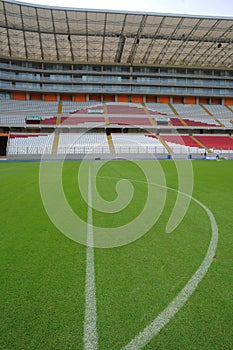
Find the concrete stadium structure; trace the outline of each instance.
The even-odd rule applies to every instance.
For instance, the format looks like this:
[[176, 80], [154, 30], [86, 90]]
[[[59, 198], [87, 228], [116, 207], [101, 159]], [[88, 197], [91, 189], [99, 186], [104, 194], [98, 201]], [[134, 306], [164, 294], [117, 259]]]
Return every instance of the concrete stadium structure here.
[[[0, 0], [0, 126], [2, 155], [10, 146], [4, 134], [17, 133], [58, 133], [81, 133], [91, 127], [111, 138], [111, 131], [138, 132], [143, 129], [156, 135], [177, 132], [191, 136], [195, 134], [220, 134], [230, 138], [233, 126], [233, 18], [115, 11], [62, 8], [28, 4], [7, 0]], [[59, 142], [56, 136], [51, 147], [52, 153], [57, 153]], [[210, 150], [209, 146], [202, 145], [203, 150]], [[196, 140], [196, 146], [200, 148], [201, 143]], [[110, 154], [114, 149], [109, 145]], [[228, 150], [232, 147], [226, 142]]]

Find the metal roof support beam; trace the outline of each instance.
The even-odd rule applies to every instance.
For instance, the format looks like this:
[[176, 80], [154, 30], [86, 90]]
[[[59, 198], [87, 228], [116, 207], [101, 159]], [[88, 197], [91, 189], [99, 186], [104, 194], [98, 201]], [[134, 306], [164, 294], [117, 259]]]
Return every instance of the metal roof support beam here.
[[[59, 9], [61, 16], [57, 13], [58, 9], [24, 4], [14, 2], [13, 8], [9, 5], [12, 1], [4, 0], [2, 4], [2, 16], [1, 29], [2, 53], [3, 57], [21, 59], [42, 61], [47, 60], [55, 62], [63, 60], [72, 63], [77, 55], [83, 63], [91, 63], [91, 60], [101, 63], [120, 64], [155, 64], [166, 66], [194, 67], [232, 70], [233, 47], [232, 43], [233, 17], [214, 17], [156, 14], [118, 12], [116, 11], [77, 10], [65, 8]], [[101, 13], [101, 26], [98, 17], [98, 13]], [[133, 16], [132, 22], [127, 20]], [[60, 51], [64, 48], [65, 52]]]
[[190, 38], [191, 38], [192, 33], [194, 33], [203, 20], [201, 19], [199, 19], [195, 26], [192, 29], [186, 37], [184, 35], [183, 40], [184, 40], [182, 44], [179, 46], [178, 47], [174, 54], [173, 54], [170, 59], [171, 65], [174, 58], [175, 56], [176, 58], [176, 62], [177, 60], [180, 56], [184, 48], [185, 49], [187, 45], [187, 42], [188, 44]]
[[38, 12], [37, 7], [35, 7], [36, 17], [37, 24], [38, 28], [39, 38], [40, 45], [41, 55], [42, 60], [44, 60], [44, 55], [42, 41], [40, 27]]
[[[206, 59], [205, 54], [209, 52], [208, 58], [214, 50], [215, 46], [218, 45], [219, 42], [220, 44], [222, 39], [229, 30], [231, 31], [233, 28], [233, 24], [231, 27], [224, 31], [220, 37], [218, 38], [217, 42], [214, 42], [211, 47], [205, 50], [202, 54], [200, 58], [200, 59], [197, 60], [197, 62], [201, 61], [201, 65]], [[219, 48], [220, 51], [224, 51], [224, 48]], [[211, 49], [211, 52], [210, 51]], [[203, 60], [200, 60], [201, 59]]]
[[126, 37], [125, 39], [124, 32], [125, 26], [127, 18], [127, 14], [125, 14], [125, 15], [122, 26], [120, 35], [119, 36], [119, 40], [117, 50], [116, 49], [116, 54], [114, 62], [116, 63], [120, 63], [121, 61], [122, 56], [124, 48]]
[[72, 38], [70, 33], [70, 29], [68, 17], [67, 11], [66, 9], [65, 14], [67, 27], [68, 31], [68, 35], [67, 40], [68, 38], [70, 44], [71, 58], [73, 62], [74, 60], [74, 55], [73, 51]]
[[[206, 36], [207, 38], [208, 36], [216, 27], [219, 22], [219, 20], [216, 20], [215, 24], [208, 30], [202, 38], [197, 41], [197, 43], [189, 53], [185, 56], [184, 61], [184, 63], [189, 56], [190, 58], [190, 54], [191, 56], [193, 52], [194, 53], [193, 57], [195, 56], [198, 51], [197, 49], [199, 44], [201, 43], [199, 42], [203, 42], [207, 41], [210, 42], [210, 40], [205, 40]], [[212, 39], [211, 41], [213, 41]], [[214, 41], [215, 43], [215, 40]]]
[[85, 14], [86, 30], [86, 55], [87, 63], [89, 59], [88, 46], [88, 14], [86, 10]]
[[22, 29], [24, 41], [24, 46], [26, 59], [28, 59], [28, 55], [27, 44], [25, 32], [24, 25], [24, 23], [22, 11], [22, 7], [21, 5], [19, 6], [20, 10], [20, 18], [21, 16]]
[[104, 29], [103, 38], [102, 45], [101, 58], [101, 62], [103, 62], [104, 53], [105, 37], [106, 32], [107, 16], [107, 11], [105, 14], [104, 25]]
[[157, 36], [159, 33], [164, 22], [165, 18], [166, 17], [163, 17], [153, 36], [151, 41], [143, 58], [141, 62], [143, 65], [143, 63], [147, 63], [149, 57], [155, 44]]
[[[178, 29], [180, 29], [180, 27], [181, 27], [184, 20], [184, 18], [181, 18], [173, 31], [170, 35], [167, 41], [162, 50], [159, 54], [154, 61], [154, 63], [155, 63], [159, 62], [157, 63], [161, 64], [163, 57], [166, 53], [166, 52], [169, 48], [171, 44], [173, 38]], [[175, 37], [174, 39], [176, 40]]]
[[12, 52], [11, 47], [9, 33], [8, 22], [6, 12], [5, 3], [3, 0], [3, 8], [5, 20], [6, 26], [7, 37], [8, 43], [8, 48], [10, 57], [12, 56]]
[[51, 15], [52, 21], [53, 31], [55, 43], [56, 52], [57, 60], [59, 61], [60, 58], [59, 53], [57, 41], [55, 26], [53, 12], [52, 8], [51, 10]]
[[141, 35], [145, 26], [146, 21], [147, 19], [147, 15], [144, 15], [140, 23], [139, 28], [137, 32], [137, 34], [134, 40], [134, 42], [131, 49], [129, 56], [127, 60], [127, 63], [131, 63], [132, 64], [134, 60], [137, 50], [140, 40]]
[[[143, 39], [150, 39], [154, 40], [158, 39], [163, 40], [183, 40], [183, 36], [177, 36], [171, 37], [171, 35], [157, 35], [157, 37], [154, 36], [156, 35], [141, 34], [140, 38]], [[86, 35], [92, 37], [94, 36], [99, 37], [103, 37], [103, 33], [102, 32], [98, 33], [94, 32], [90, 32]], [[105, 36], [110, 38], [112, 37], [117, 38], [115, 37], [120, 37], [120, 34], [116, 34], [105, 32]], [[202, 41], [205, 42], [214, 42], [218, 41], [218, 37], [209, 39], [205, 34], [206, 39]], [[136, 38], [138, 34], [130, 34], [124, 33], [124, 37], [127, 38]], [[22, 28], [13, 27], [9, 26], [2, 26], [2, 28], [16, 30], [22, 30]], [[194, 42], [200, 42], [200, 38], [198, 37], [190, 37], [189, 41]], [[41, 35], [42, 34], [54, 34], [54, 32], [52, 31], [46, 30], [40, 30]], [[24, 31], [35, 33], [38, 33], [38, 31], [34, 29], [28, 29]], [[225, 40], [221, 40], [221, 43], [228, 43], [232, 42], [232, 41], [228, 39], [223, 39]], [[71, 31], [70, 35], [77, 36], [82, 36], [85, 34], [81, 34], [73, 33]], [[56, 31], [56, 35], [64, 35], [64, 32]]]
[[[232, 52], [231, 47], [230, 47], [229, 52], [229, 53], [225, 58], [224, 56], [224, 61], [223, 59], [222, 63], [223, 65], [225, 61], [226, 62], [230, 56], [232, 59]], [[228, 67], [231, 68], [233, 67], [233, 62], [231, 59], [232, 64]], [[221, 58], [220, 58], [215, 62], [218, 63], [221, 61]], [[230, 43], [227, 45], [232, 46], [233, 46], [233, 44], [231, 43]], [[226, 50], [226, 47], [225, 48]]]
[[67, 39], [69, 40], [70, 46], [71, 60], [74, 61], [74, 53], [73, 49], [72, 40], [70, 33], [70, 27], [68, 17], [67, 11], [65, 11], [66, 23], [67, 27], [68, 35]]

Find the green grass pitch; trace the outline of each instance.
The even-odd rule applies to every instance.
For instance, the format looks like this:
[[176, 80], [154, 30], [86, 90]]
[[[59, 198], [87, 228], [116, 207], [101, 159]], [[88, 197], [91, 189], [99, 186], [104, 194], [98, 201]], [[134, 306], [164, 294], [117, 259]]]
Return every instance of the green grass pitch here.
[[[85, 300], [86, 247], [67, 238], [51, 222], [45, 210], [40, 196], [39, 181], [39, 163], [21, 163], [0, 163], [0, 187], [1, 211], [0, 234], [1, 240], [0, 265], [1, 273], [0, 282], [1, 310], [0, 327], [1, 331], [0, 350], [67, 350], [83, 350], [83, 339]], [[173, 300], [201, 264], [208, 248], [211, 236], [211, 229], [209, 220], [202, 208], [192, 201], [187, 213], [179, 226], [170, 235], [164, 232], [177, 196], [176, 192], [168, 191], [165, 207], [159, 219], [147, 233], [133, 243], [117, 248], [104, 249], [98, 248], [94, 249], [95, 259], [95, 274], [97, 313], [98, 349], [105, 350], [118, 350], [126, 345], [140, 332]], [[178, 349], [229, 350], [233, 348], [233, 263], [232, 259], [233, 235], [233, 161], [193, 161], [194, 183], [193, 196], [207, 206], [214, 214], [219, 230], [219, 239], [216, 255], [207, 273], [187, 302], [162, 330], [145, 346], [145, 350]], [[112, 201], [117, 198], [116, 184], [119, 178], [131, 179], [134, 187], [134, 197], [125, 210], [111, 214], [93, 210], [93, 224], [99, 227], [117, 227], [137, 217], [143, 209], [147, 194], [147, 186], [145, 176], [135, 163], [127, 161], [113, 161], [104, 163], [96, 179], [98, 191], [105, 200]], [[76, 183], [80, 162], [65, 162], [63, 168], [63, 179], [64, 192], [71, 207], [83, 220], [87, 220], [87, 206]], [[168, 186], [178, 189], [178, 180], [174, 161], [161, 161]], [[90, 162], [91, 168], [98, 162]], [[146, 166], [150, 167], [150, 161], [146, 161]]]

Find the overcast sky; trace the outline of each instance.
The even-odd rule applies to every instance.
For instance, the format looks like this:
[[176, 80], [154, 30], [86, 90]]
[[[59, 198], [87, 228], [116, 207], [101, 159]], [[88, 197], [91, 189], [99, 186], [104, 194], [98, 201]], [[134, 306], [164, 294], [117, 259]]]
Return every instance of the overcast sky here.
[[225, 16], [233, 17], [233, 0], [114, 0], [96, 0], [98, 1], [90, 0], [79, 1], [71, 0], [30, 0], [26, 1], [19, 1], [24, 2], [37, 4], [54, 6], [78, 8], [95, 9], [120, 10], [125, 11], [159, 12], [166, 13], [174, 13], [183, 14]]

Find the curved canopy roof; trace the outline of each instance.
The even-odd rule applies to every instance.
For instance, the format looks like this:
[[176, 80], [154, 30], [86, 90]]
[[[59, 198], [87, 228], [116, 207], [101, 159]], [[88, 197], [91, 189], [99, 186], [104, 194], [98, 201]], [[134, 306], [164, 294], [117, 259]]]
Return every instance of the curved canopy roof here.
[[99, 10], [84, 10], [65, 8], [57, 8], [0, 0], [0, 56], [31, 60], [55, 61], [83, 63], [94, 63], [160, 65], [233, 69], [233, 18], [209, 17], [161, 14], [153, 13], [140, 13]]

